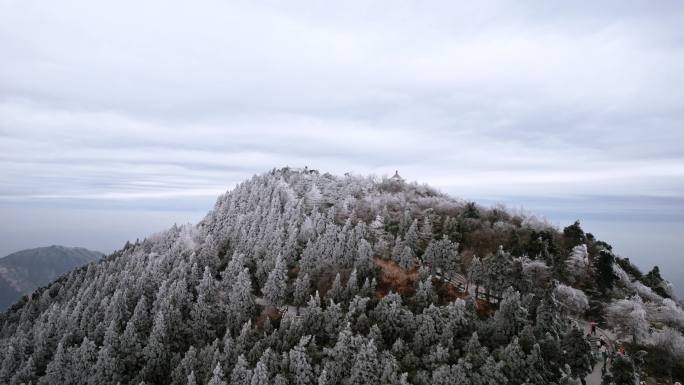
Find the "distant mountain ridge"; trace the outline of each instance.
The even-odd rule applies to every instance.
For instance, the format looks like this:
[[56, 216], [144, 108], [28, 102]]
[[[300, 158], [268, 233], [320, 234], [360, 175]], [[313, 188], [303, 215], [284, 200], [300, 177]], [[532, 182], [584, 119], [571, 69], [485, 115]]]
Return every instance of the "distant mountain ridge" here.
[[0, 312], [5, 309], [24, 295], [29, 294], [39, 287], [46, 285], [65, 273], [101, 258], [105, 254], [79, 247], [69, 247], [53, 245], [51, 246], [22, 250], [8, 255], [0, 259]]

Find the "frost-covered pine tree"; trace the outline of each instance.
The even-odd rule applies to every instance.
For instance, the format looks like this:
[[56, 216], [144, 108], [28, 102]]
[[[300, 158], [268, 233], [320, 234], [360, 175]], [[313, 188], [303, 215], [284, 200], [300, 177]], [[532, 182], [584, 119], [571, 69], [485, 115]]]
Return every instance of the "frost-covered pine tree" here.
[[597, 276], [597, 283], [600, 289], [604, 291], [612, 289], [615, 280], [614, 265], [615, 257], [611, 251], [603, 249], [599, 251], [598, 256], [594, 262]]
[[558, 284], [555, 288], [554, 295], [558, 302], [567, 313], [576, 317], [580, 317], [583, 316], [585, 311], [589, 309], [589, 301], [587, 296], [582, 290], [573, 288], [573, 287], [562, 284]]
[[488, 292], [495, 295], [500, 296], [503, 292], [511, 284], [508, 280], [508, 273], [511, 261], [510, 254], [504, 252], [501, 247], [498, 252], [487, 257], [482, 261], [483, 273], [483, 284]]
[[477, 333], [473, 333], [468, 341], [465, 346], [464, 353], [465, 351], [464, 360], [472, 369], [477, 370], [482, 366], [489, 355], [487, 348], [482, 346], [479, 341], [479, 337]]
[[23, 363], [17, 371], [12, 378], [10, 383], [13, 385], [30, 384], [37, 380], [37, 375], [35, 365], [32, 357], [29, 357], [27, 361]]
[[326, 299], [330, 301], [338, 302], [343, 299], [344, 293], [344, 288], [342, 287], [341, 278], [339, 272], [336, 274], [330, 289], [328, 291], [325, 296]]
[[308, 273], [301, 273], [300, 273], [295, 281], [294, 287], [293, 302], [296, 306], [300, 306], [305, 305], [309, 298], [309, 293], [311, 284], [310, 279]]
[[365, 239], [361, 239], [358, 244], [358, 249], [357, 258], [354, 263], [354, 266], [361, 278], [372, 276], [374, 271], [375, 267], [372, 254], [372, 247]]
[[317, 385], [331, 385], [332, 383], [330, 379], [329, 378], [327, 371], [324, 369], [323, 369], [320, 374], [317, 381]]
[[240, 355], [231, 374], [231, 385], [251, 385], [252, 372], [249, 368], [247, 361], [244, 355]]
[[276, 260], [275, 266], [269, 274], [263, 290], [264, 298], [271, 304], [275, 306], [279, 306], [283, 304], [285, 300], [287, 292], [287, 268], [284, 259], [279, 255]]
[[306, 216], [299, 230], [299, 237], [300, 241], [307, 242], [311, 240], [315, 235], [315, 227], [312, 220], [310, 216]]
[[252, 283], [248, 269], [243, 269], [239, 274], [236, 281], [233, 285], [229, 295], [229, 314], [232, 324], [235, 328], [239, 328], [243, 323], [250, 319], [254, 312], [255, 306], [252, 290]]
[[[572, 376], [570, 368], [566, 365], [564, 369], [565, 370], [561, 370], [561, 375], [559, 381], [558, 380], [559, 385], [581, 385], [581, 381], [577, 379]], [[614, 382], [610, 382], [611, 385]]]
[[613, 377], [613, 383], [616, 385], [632, 385], [636, 383], [636, 376], [635, 371], [636, 369], [633, 361], [628, 356], [624, 355], [617, 355], [613, 361], [611, 369], [611, 373]]
[[542, 336], [547, 333], [551, 333], [551, 335], [555, 337], [559, 335], [561, 331], [560, 313], [558, 308], [558, 304], [553, 293], [553, 289], [547, 289], [536, 311], [536, 316], [535, 329], [538, 336]]
[[224, 379], [224, 375], [220, 363], [218, 363], [214, 369], [212, 373], [212, 377], [208, 383], [208, 385], [227, 385]]
[[45, 375], [40, 379], [39, 384], [43, 384], [47, 385], [54, 384], [64, 384], [70, 381], [67, 377], [68, 360], [62, 341], [58, 345], [56, 352], [52, 360], [47, 366]]
[[374, 384], [378, 382], [380, 373], [379, 362], [377, 355], [377, 349], [373, 340], [371, 340], [362, 346], [354, 361], [351, 371], [349, 381], [349, 385], [357, 385]]
[[174, 368], [171, 376], [172, 380], [171, 385], [183, 385], [188, 378], [188, 376], [193, 372], [193, 377], [195, 376], [194, 372], [197, 370], [198, 366], [197, 355], [197, 351], [194, 346], [190, 346], [190, 347], [185, 354], [179, 365]]
[[449, 365], [441, 365], [435, 369], [432, 373], [431, 382], [429, 382], [433, 385], [449, 385], [455, 382], [452, 379], [451, 373], [451, 369]]
[[400, 376], [399, 369], [399, 364], [396, 358], [389, 351], [385, 351], [381, 353], [380, 362], [380, 376], [379, 380], [381, 385], [398, 385]]
[[643, 301], [639, 295], [635, 295], [630, 298], [615, 301], [609, 304], [606, 309], [606, 317], [609, 324], [617, 330], [620, 335], [631, 338], [633, 344], [638, 344], [648, 333], [649, 322], [646, 319], [646, 310]]
[[480, 377], [485, 384], [504, 384], [508, 382], [502, 370], [503, 364], [502, 362], [497, 362], [491, 356], [486, 359], [484, 364], [480, 367], [479, 372]]
[[391, 257], [395, 262], [399, 263], [400, 257], [401, 254], [404, 248], [404, 243], [402, 239], [401, 235], [397, 235], [395, 239], [394, 240], [392, 249], [391, 253]]
[[528, 369], [528, 382], [532, 385], [545, 385], [552, 382], [554, 377], [543, 357], [540, 346], [538, 344], [534, 344], [526, 358], [526, 362]]
[[405, 246], [402, 251], [398, 258], [398, 262], [401, 268], [405, 270], [411, 270], [415, 265], [415, 258], [413, 252], [409, 246]]
[[324, 350], [327, 358], [328, 358], [324, 368], [327, 373], [327, 380], [332, 384], [338, 384], [350, 370], [353, 360], [354, 348], [352, 345], [352, 339], [353, 335], [351, 329], [349, 322], [338, 334], [337, 339], [333, 348]]
[[266, 364], [260, 360], [256, 365], [252, 377], [250, 385], [270, 385], [269, 373]]
[[218, 293], [212, 273], [208, 265], [204, 270], [202, 279], [197, 287], [197, 299], [191, 311], [191, 317], [193, 324], [193, 333], [196, 341], [210, 341], [216, 338], [221, 317], [220, 308], [217, 302], [218, 298]]
[[206, 236], [198, 255], [198, 259], [200, 263], [200, 266], [207, 267], [211, 269], [216, 269], [219, 263], [219, 253], [218, 242], [214, 238], [211, 233]]
[[246, 264], [245, 257], [244, 253], [239, 253], [235, 252], [232, 256], [226, 268], [221, 275], [223, 284], [228, 286], [224, 287], [228, 292], [235, 281], [239, 275], [244, 269]]
[[433, 274], [440, 271], [444, 274], [456, 271], [459, 262], [457, 246], [450, 241], [445, 235], [442, 240], [431, 240], [424, 253], [422, 258], [425, 263], [430, 266], [431, 271]]
[[557, 380], [558, 378], [557, 374], [565, 369], [563, 363], [562, 365], [563, 356], [559, 341], [555, 336], [548, 332], [542, 336], [540, 336], [539, 341], [540, 350], [542, 355], [545, 359], [549, 372], [556, 375], [553, 379]]
[[[484, 267], [480, 258], [476, 257], [471, 260], [470, 266], [468, 270], [468, 283], [472, 282], [475, 285], [473, 294], [474, 294], [476, 299], [478, 297], [479, 293], [480, 286], [484, 283], [485, 277], [485, 271]], [[470, 286], [466, 288], [470, 291]]]
[[411, 224], [406, 232], [404, 236], [404, 244], [409, 247], [413, 250], [418, 250], [419, 243], [418, 226], [418, 222], [416, 218]]
[[503, 374], [504, 374], [510, 383], [521, 384], [526, 383], [530, 376], [530, 371], [527, 365], [526, 356], [519, 344], [517, 338], [514, 338], [505, 348], [501, 353], [502, 367]]
[[430, 275], [426, 280], [418, 282], [418, 289], [416, 290], [415, 299], [417, 309], [421, 310], [425, 308], [438, 301], [438, 297], [433, 288], [432, 282], [432, 278]]
[[137, 302], [132, 316], [126, 324], [119, 346], [122, 355], [125, 359], [124, 363], [124, 372], [128, 371], [136, 366], [136, 362], [145, 343], [145, 337], [150, 331], [152, 323], [149, 314], [149, 307], [145, 296], [143, 294]]
[[436, 326], [434, 319], [424, 310], [423, 313], [417, 316], [415, 322], [417, 326], [413, 340], [413, 346], [416, 354], [422, 354], [429, 350], [430, 347], [437, 343], [438, 338]]
[[114, 383], [119, 382], [118, 370], [116, 359], [113, 349], [109, 346], [104, 346], [99, 349], [96, 365], [93, 369], [93, 373], [90, 380], [94, 384]]
[[186, 383], [188, 385], [197, 385], [197, 384], [194, 371], [190, 371], [192, 372], [187, 376]]
[[310, 296], [310, 298], [306, 306], [301, 313], [301, 318], [302, 324], [306, 331], [315, 334], [319, 332], [322, 328], [323, 315], [323, 311], [321, 307], [320, 297], [317, 290], [314, 295]]
[[433, 238], [434, 234], [432, 222], [433, 222], [431, 215], [431, 211], [428, 211], [424, 216], [422, 225], [420, 231], [420, 235], [426, 244]]
[[593, 370], [593, 360], [591, 350], [591, 346], [580, 329], [576, 328], [570, 328], [563, 337], [561, 345], [564, 351], [565, 363], [570, 367], [572, 375], [579, 378], [584, 378]]
[[586, 244], [580, 244], [573, 247], [566, 262], [566, 269], [569, 277], [573, 282], [577, 282], [584, 278], [589, 272], [589, 255]]
[[514, 336], [518, 335], [527, 324], [527, 317], [528, 313], [522, 304], [520, 297], [520, 293], [509, 287], [504, 293], [498, 309], [494, 316], [494, 338], [498, 344], [506, 345]]
[[307, 273], [316, 276], [318, 268], [320, 254], [318, 249], [317, 251], [317, 244], [311, 241], [309, 241], [302, 252], [299, 264], [301, 272]]
[[168, 325], [167, 320], [163, 312], [159, 311], [155, 317], [154, 325], [146, 346], [143, 351], [145, 359], [145, 365], [143, 368], [143, 374], [144, 378], [151, 383], [163, 382], [169, 371], [169, 362], [170, 358]]
[[97, 345], [86, 337], [85, 336], [80, 345], [71, 349], [70, 376], [70, 380], [77, 384], [86, 384], [94, 373], [93, 370], [95, 366], [97, 358]]
[[313, 385], [315, 382], [315, 378], [310, 359], [306, 351], [305, 347], [309, 342], [312, 336], [304, 336], [297, 345], [289, 351], [289, 369], [293, 385]]
[[351, 273], [347, 281], [346, 286], [346, 297], [348, 298], [352, 298], [359, 293], [358, 278], [356, 269], [354, 269]]

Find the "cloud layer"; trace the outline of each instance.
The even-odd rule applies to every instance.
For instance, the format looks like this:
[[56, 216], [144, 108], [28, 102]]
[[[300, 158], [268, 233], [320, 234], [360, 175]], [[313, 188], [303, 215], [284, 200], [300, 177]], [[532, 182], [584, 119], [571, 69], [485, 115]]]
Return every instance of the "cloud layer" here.
[[287, 165], [308, 165], [325, 171], [388, 174], [397, 169], [407, 178], [427, 182], [455, 195], [492, 201], [521, 202], [553, 212], [581, 208], [587, 214], [643, 215], [677, 221], [684, 219], [684, 6], [679, 2], [610, 1], [587, 5], [508, 1], [471, 5], [456, 2], [354, 1], [341, 3], [216, 1], [186, 2], [167, 1], [95, 3], [81, 0], [51, 2], [0, 0], [0, 212], [21, 207], [136, 208], [205, 210], [215, 196], [252, 174]]

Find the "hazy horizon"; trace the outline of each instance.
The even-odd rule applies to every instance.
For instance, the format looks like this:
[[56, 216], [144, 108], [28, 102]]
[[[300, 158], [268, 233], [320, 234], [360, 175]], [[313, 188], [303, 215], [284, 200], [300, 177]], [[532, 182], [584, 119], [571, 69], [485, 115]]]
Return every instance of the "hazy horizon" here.
[[[133, 242], [169, 228], [174, 224], [191, 223], [196, 225], [213, 207], [218, 194], [214, 197], [172, 198], [150, 201], [129, 200], [124, 202], [96, 200], [87, 204], [82, 201], [63, 202], [55, 207], [51, 206], [54, 202], [42, 202], [37, 205], [18, 207], [0, 206], [0, 210], [12, 221], [14, 227], [3, 232], [0, 247], [0, 257], [22, 249], [46, 246], [54, 244], [83, 247], [108, 254], [123, 247], [126, 241]], [[611, 244], [617, 255], [628, 258], [645, 272], [658, 265], [664, 278], [672, 282], [678, 295], [684, 296], [684, 266], [676, 263], [682, 256], [684, 241], [681, 236], [684, 232], [683, 212], [677, 209], [678, 202], [661, 201], [658, 205], [649, 206], [635, 202], [636, 208], [624, 209], [624, 202], [604, 201], [595, 197], [565, 198], [465, 196], [433, 186], [454, 197], [476, 202], [485, 206], [502, 205], [515, 212], [521, 211], [545, 220], [560, 229], [579, 219], [584, 230]], [[50, 217], [49, 221], [37, 221], [37, 217]], [[175, 204], [172, 211], [166, 208]]]

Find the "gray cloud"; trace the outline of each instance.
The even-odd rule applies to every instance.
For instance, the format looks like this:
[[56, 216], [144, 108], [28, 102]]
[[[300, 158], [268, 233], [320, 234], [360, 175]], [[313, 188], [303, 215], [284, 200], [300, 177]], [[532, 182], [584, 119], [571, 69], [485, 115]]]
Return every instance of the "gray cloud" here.
[[634, 204], [645, 205], [650, 218], [682, 212], [684, 183], [684, 29], [684, 7], [678, 2], [609, 1], [593, 4], [494, 1], [472, 5], [439, 0], [428, 4], [409, 1], [324, 3], [300, 2], [119, 2], [103, 4], [79, 0], [66, 2], [0, 1], [0, 213], [27, 207], [100, 209], [128, 207], [172, 210], [179, 206], [197, 213], [209, 208], [215, 196], [251, 174], [286, 165], [308, 165], [328, 171], [384, 174], [399, 169], [407, 178], [427, 182], [455, 195], [492, 201], [556, 199], [555, 203], [538, 207], [553, 212], [568, 205], [583, 210], [582, 197], [595, 196], [585, 214], [593, 215], [606, 205], [628, 217]]

